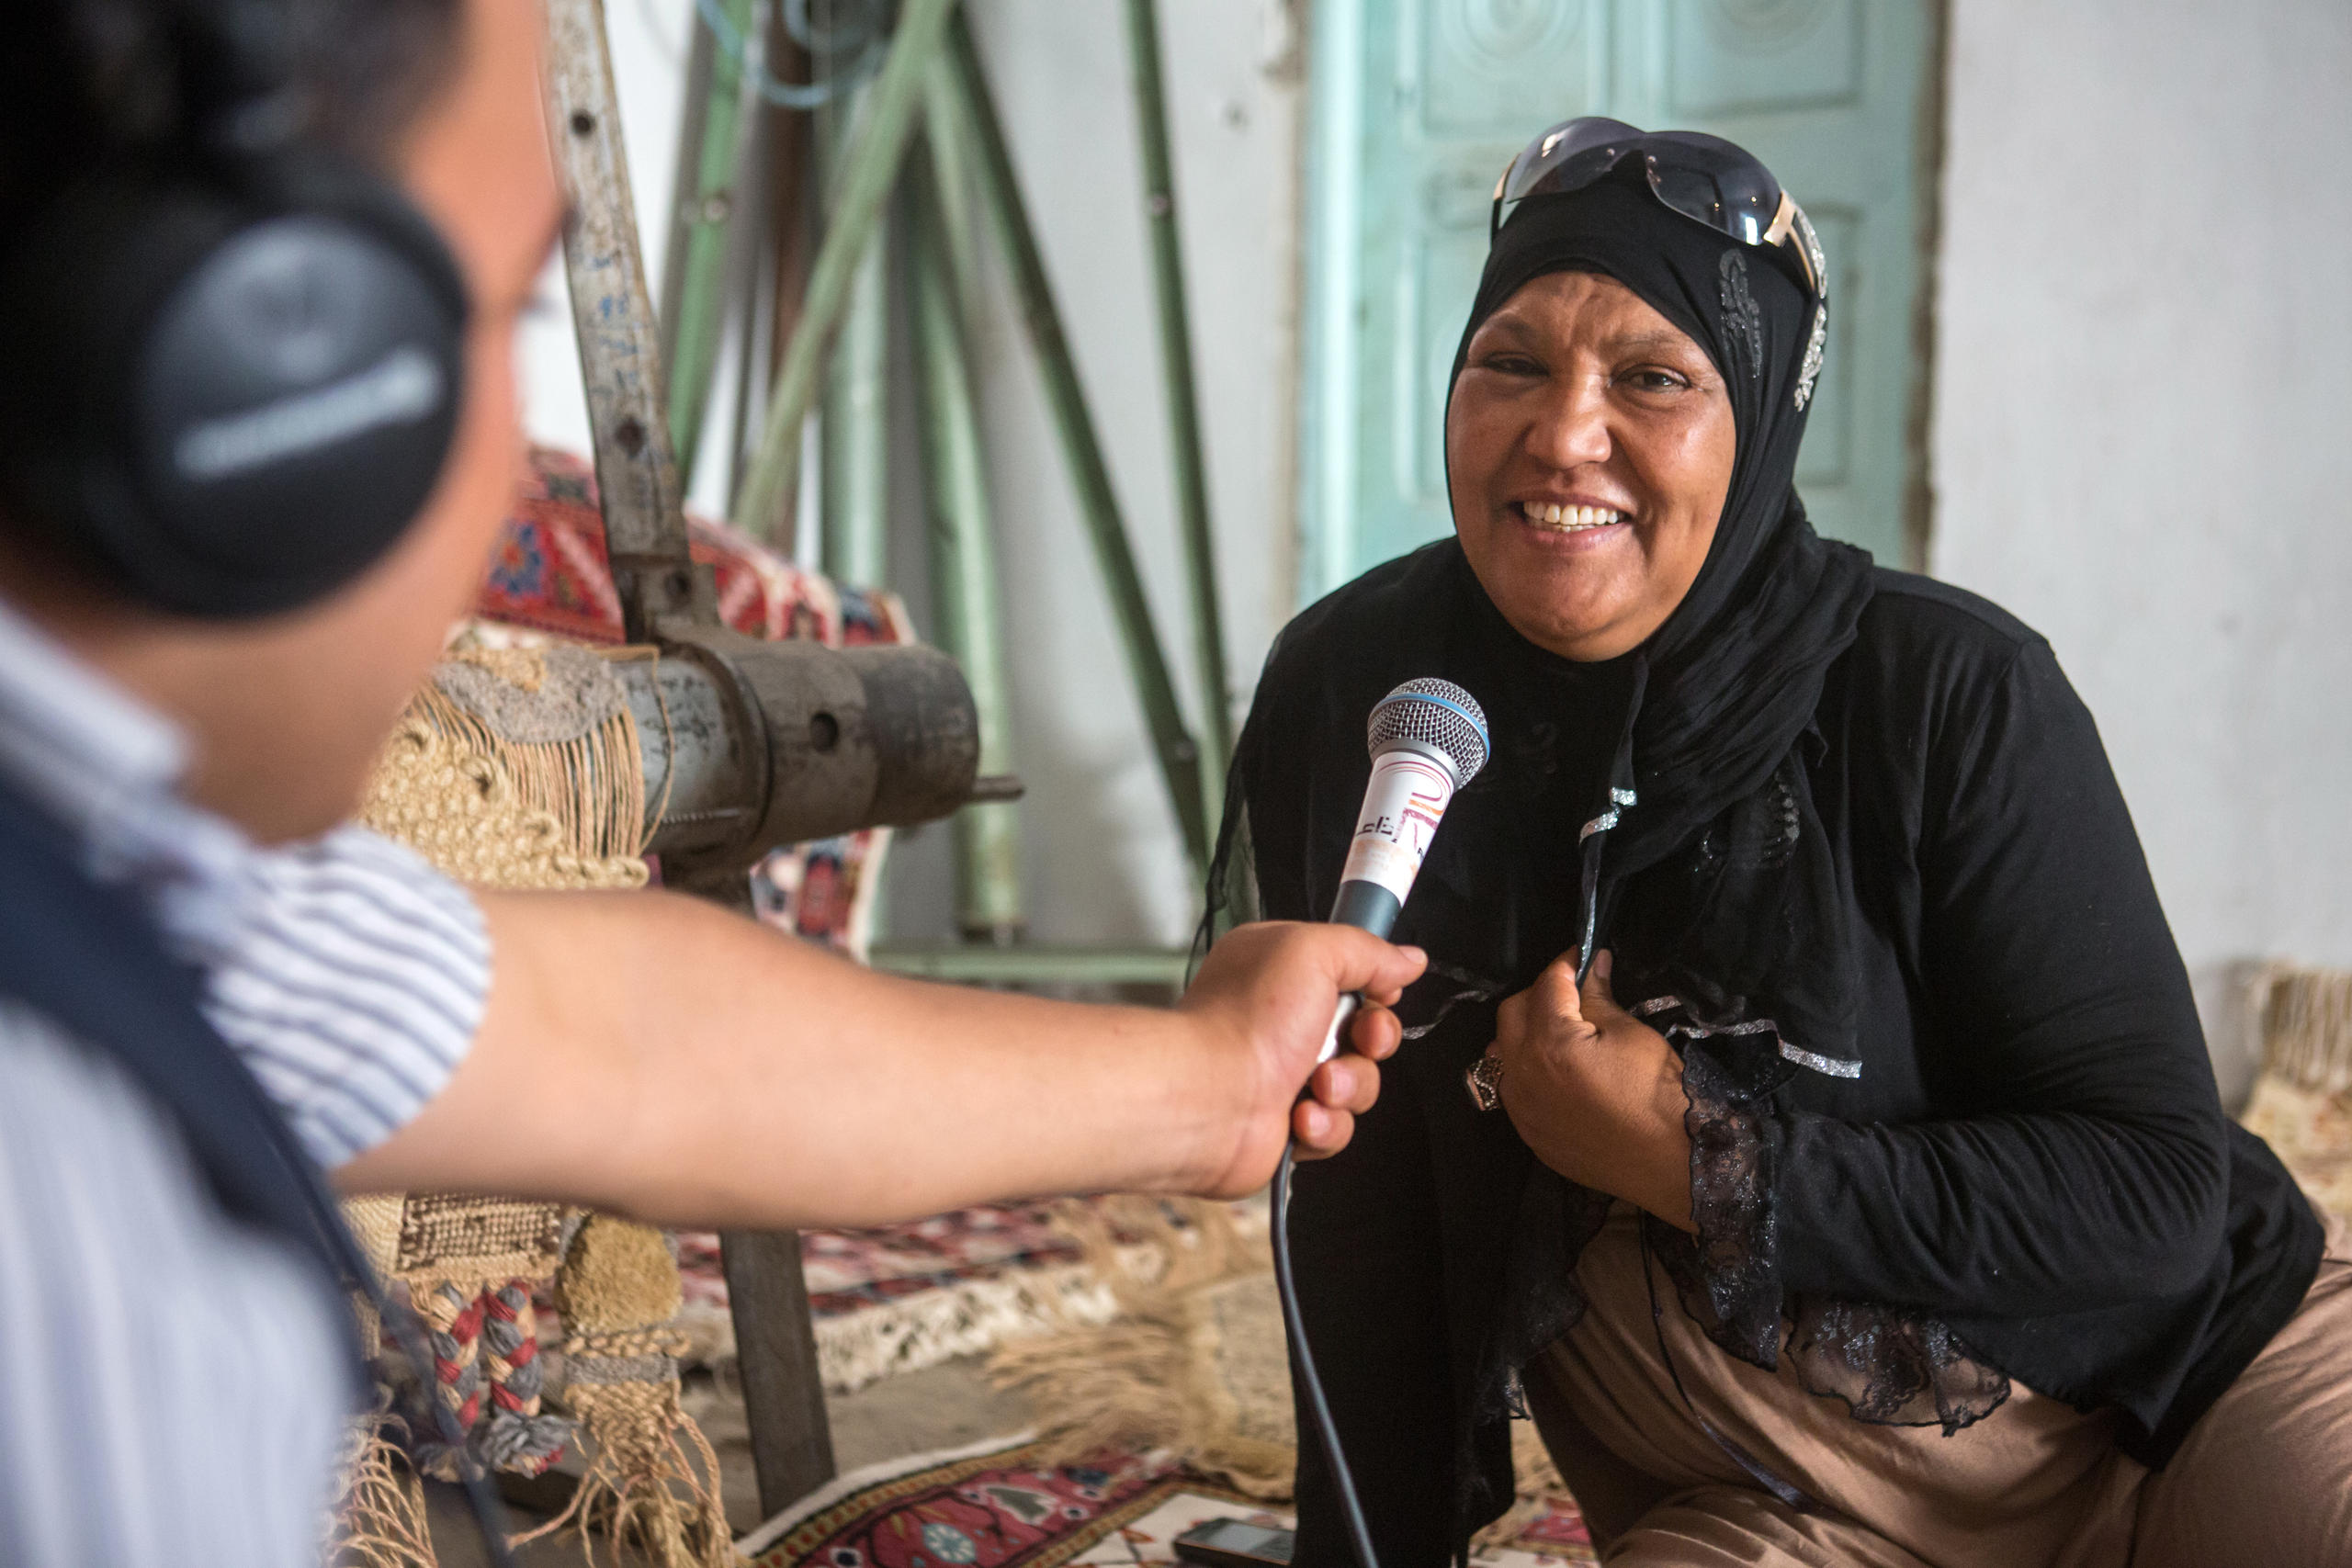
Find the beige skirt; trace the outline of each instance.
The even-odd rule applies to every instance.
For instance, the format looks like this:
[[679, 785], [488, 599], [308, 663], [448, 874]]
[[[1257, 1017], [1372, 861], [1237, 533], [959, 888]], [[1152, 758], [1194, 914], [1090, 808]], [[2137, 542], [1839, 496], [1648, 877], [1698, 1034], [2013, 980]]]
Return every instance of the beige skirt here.
[[[2300, 1312], [2196, 1426], [2166, 1468], [2154, 1473], [2116, 1450], [2110, 1414], [2086, 1415], [2019, 1386], [1990, 1416], [1956, 1433], [1860, 1423], [1841, 1400], [1805, 1393], [1787, 1362], [1770, 1373], [1730, 1357], [1698, 1331], [1658, 1267], [1662, 1327], [1689, 1405], [1659, 1357], [1635, 1210], [1621, 1203], [1577, 1266], [1591, 1308], [1577, 1327], [1551, 1348], [1528, 1381], [1530, 1403], [1546, 1443], [1585, 1509], [1604, 1562], [1645, 1568], [1833, 1563], [1842, 1568], [2213, 1568], [2243, 1563], [2352, 1568], [2352, 1229], [2332, 1223], [2322, 1269]], [[1693, 1420], [1693, 1408], [1747, 1454], [1823, 1506], [1799, 1510], [1764, 1490]]]

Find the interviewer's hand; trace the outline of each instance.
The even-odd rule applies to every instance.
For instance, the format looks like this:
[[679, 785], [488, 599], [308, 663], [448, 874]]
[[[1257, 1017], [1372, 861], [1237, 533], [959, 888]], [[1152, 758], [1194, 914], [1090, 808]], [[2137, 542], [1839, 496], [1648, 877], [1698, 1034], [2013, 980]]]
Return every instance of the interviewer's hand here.
[[1611, 954], [1599, 953], [1580, 993], [1576, 982], [1574, 951], [1555, 961], [1529, 989], [1505, 999], [1497, 1015], [1497, 1039], [1488, 1051], [1501, 1058], [1500, 1099], [1514, 1125], [1539, 1159], [1571, 1180], [1628, 1201], [1686, 1230], [1690, 1229], [1690, 1145], [1683, 1120], [1689, 1103], [1681, 1087], [1682, 1062], [1665, 1037], [1616, 1004], [1611, 987]]
[[[1326, 1157], [1344, 1147], [1352, 1134], [1354, 1117], [1373, 1107], [1380, 1087], [1377, 1063], [1395, 1053], [1402, 1032], [1391, 1007], [1427, 964], [1419, 949], [1398, 948], [1351, 927], [1289, 922], [1262, 922], [1235, 928], [1212, 948], [1177, 1011], [1198, 1031], [1217, 1092], [1230, 1098], [1231, 1121], [1204, 1152], [1200, 1190], [1212, 1196], [1238, 1196], [1268, 1181], [1286, 1141], [1295, 1140], [1301, 1159]], [[1366, 998], [1346, 1033], [1352, 1050], [1315, 1066], [1340, 995], [1360, 990]]]

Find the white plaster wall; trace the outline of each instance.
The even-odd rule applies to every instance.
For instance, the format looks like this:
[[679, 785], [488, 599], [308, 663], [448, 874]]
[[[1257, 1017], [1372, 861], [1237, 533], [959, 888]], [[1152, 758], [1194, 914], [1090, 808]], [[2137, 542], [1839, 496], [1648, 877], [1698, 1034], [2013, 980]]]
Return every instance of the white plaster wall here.
[[2199, 995], [2226, 1091], [2250, 1071], [2230, 992], [2233, 965], [2265, 956], [2352, 966], [2352, 6], [2326, 0], [1953, 0], [1933, 433], [1935, 573], [1994, 598], [2047, 636], [2098, 721]]
[[[994, 309], [978, 325], [982, 396], [1011, 655], [1032, 932], [1037, 940], [1097, 944], [1187, 940], [1196, 897], [1022, 332], [989, 248]], [[1244, 697], [1291, 602], [1299, 60], [1291, 0], [1162, 0], [1161, 36], [1231, 676]], [[1200, 713], [1173, 506], [1122, 6], [1115, 0], [985, 0], [971, 9], [1039, 239], [1099, 425], [1158, 625], [1190, 715]], [[655, 268], [673, 162], [681, 59], [692, 0], [606, 0], [640, 225]], [[559, 268], [523, 349], [529, 425], [539, 437], [585, 450], [586, 426]], [[932, 829], [900, 840], [888, 889], [890, 931], [899, 937], [944, 937], [952, 926], [947, 832]], [[920, 491], [910, 471], [895, 483], [894, 581], [923, 623], [929, 593], [920, 576]]]

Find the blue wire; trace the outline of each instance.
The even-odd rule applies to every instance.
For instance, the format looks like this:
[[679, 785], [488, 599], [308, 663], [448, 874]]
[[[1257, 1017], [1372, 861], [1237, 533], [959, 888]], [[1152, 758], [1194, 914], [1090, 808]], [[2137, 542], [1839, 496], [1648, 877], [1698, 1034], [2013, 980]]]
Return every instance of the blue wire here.
[[[753, 67], [755, 86], [764, 100], [785, 108], [805, 110], [821, 106], [870, 74], [886, 51], [887, 38], [879, 29], [868, 37], [859, 54], [847, 68], [820, 82], [803, 85], [784, 82], [772, 74], [763, 64]], [[696, 16], [710, 32], [720, 53], [740, 70], [746, 66], [748, 51], [746, 37], [714, 0], [695, 0]], [[806, 0], [787, 1], [787, 21], [797, 39], [809, 41]]]

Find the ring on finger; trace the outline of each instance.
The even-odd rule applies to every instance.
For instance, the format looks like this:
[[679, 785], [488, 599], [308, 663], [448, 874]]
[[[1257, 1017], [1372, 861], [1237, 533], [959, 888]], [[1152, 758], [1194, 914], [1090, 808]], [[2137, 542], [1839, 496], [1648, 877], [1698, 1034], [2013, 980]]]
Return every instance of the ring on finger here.
[[1498, 1053], [1490, 1051], [1484, 1055], [1464, 1072], [1465, 1087], [1475, 1107], [1481, 1112], [1491, 1111], [1500, 1107], [1500, 1086], [1503, 1071], [1502, 1059]]

